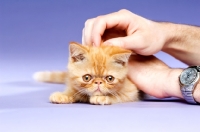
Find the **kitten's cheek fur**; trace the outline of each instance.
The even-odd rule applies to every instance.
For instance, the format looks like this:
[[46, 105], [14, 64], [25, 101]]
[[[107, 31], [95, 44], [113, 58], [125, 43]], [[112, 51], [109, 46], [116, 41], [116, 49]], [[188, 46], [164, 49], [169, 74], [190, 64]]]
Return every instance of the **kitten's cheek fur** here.
[[90, 98], [90, 102], [91, 104], [100, 105], [108, 105], [112, 104], [111, 100], [109, 96], [91, 96]]

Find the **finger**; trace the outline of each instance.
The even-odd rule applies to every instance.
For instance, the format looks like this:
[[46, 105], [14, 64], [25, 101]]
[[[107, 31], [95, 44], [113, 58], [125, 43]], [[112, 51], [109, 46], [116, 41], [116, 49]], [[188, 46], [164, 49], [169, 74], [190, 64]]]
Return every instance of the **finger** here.
[[91, 37], [92, 33], [91, 34], [92, 30], [92, 29], [95, 18], [91, 18], [93, 19], [89, 19], [85, 22], [85, 26], [83, 30], [82, 37], [82, 43], [85, 45], [92, 45]]
[[84, 35], [85, 37], [85, 32], [84, 34], [85, 30], [85, 28], [83, 28], [82, 33], [82, 45], [86, 45], [85, 39]]
[[100, 46], [101, 38], [103, 35], [106, 29], [115, 28], [119, 28], [121, 30], [127, 30], [130, 23], [129, 18], [130, 20], [130, 16], [132, 13], [126, 10], [122, 10], [122, 11], [115, 12], [107, 15], [97, 17], [94, 22], [93, 24], [92, 33], [91, 31], [92, 35], [92, 39], [91, 37], [93, 43], [98, 46], [99, 44]]
[[121, 37], [110, 39], [104, 42], [105, 45], [109, 45], [116, 46], [124, 48], [131, 50], [138, 49], [138, 47], [139, 47], [137, 43], [139, 43], [139, 40], [135, 38], [138, 38], [132, 35], [131, 36]]

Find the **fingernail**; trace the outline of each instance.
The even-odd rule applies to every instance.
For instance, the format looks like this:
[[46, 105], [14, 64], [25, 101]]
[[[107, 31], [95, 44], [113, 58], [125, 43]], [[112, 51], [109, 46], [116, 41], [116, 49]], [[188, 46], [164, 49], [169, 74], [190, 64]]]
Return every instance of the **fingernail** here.
[[95, 43], [93, 41], [92, 46], [95, 46], [96, 47]]

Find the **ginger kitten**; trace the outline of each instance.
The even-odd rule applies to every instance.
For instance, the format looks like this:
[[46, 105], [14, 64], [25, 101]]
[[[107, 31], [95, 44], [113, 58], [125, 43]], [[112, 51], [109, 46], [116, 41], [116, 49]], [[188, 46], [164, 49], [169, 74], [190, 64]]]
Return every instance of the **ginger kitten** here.
[[135, 101], [139, 99], [139, 91], [133, 83], [127, 78], [127, 74], [128, 70], [127, 65], [130, 54], [131, 56], [131, 51], [123, 49], [118, 47], [110, 46], [99, 46], [101, 47], [84, 46], [74, 42], [72, 42], [69, 47], [70, 51], [69, 63], [68, 64], [67, 72], [37, 72], [34, 76], [35, 80], [44, 82], [61, 83], [66, 83], [67, 87], [64, 92], [56, 92], [50, 95], [50, 101], [53, 103], [64, 104], [78, 102], [88, 102], [92, 104], [103, 105], [116, 103], [127, 102]]

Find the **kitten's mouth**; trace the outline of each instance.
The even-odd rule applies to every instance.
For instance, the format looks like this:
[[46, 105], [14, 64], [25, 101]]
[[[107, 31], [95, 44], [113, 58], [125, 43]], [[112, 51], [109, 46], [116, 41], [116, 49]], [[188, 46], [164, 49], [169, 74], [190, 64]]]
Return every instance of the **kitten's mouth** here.
[[99, 87], [93, 92], [98, 92], [102, 93]]
[[99, 86], [93, 93], [93, 95], [103, 95], [103, 93], [100, 89]]

